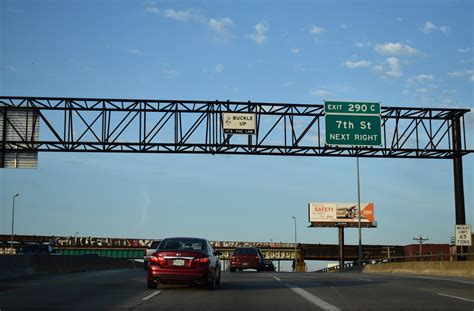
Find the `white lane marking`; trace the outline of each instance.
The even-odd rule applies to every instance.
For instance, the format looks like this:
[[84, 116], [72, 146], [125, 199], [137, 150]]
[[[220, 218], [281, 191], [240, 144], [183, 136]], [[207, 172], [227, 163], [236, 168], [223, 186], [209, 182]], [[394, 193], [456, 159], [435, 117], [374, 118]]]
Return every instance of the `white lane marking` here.
[[281, 279], [277, 278], [279, 277], [273, 276], [271, 277], [280, 282], [281, 282]]
[[457, 299], [470, 302], [474, 302], [474, 300], [464, 298], [450, 295], [439, 293], [438, 294], [438, 295], [448, 297]]
[[330, 304], [314, 295], [303, 289], [298, 287], [286, 284], [284, 284], [297, 294], [304, 298], [316, 306], [325, 310], [330, 310], [339, 311], [340, 309], [335, 306]]
[[161, 293], [161, 291], [155, 291], [155, 292], [143, 298], [143, 300], [146, 300], [144, 301], [148, 300]]
[[471, 282], [459, 280], [442, 278], [428, 277], [421, 276], [405, 275], [399, 275], [401, 276], [409, 278], [413, 278], [424, 279], [442, 281], [449, 281], [453, 282], [462, 283], [473, 285], [474, 285], [474, 282]]
[[372, 280], [371, 279], [361, 278], [357, 278], [357, 279], [365, 281], [372, 282]]

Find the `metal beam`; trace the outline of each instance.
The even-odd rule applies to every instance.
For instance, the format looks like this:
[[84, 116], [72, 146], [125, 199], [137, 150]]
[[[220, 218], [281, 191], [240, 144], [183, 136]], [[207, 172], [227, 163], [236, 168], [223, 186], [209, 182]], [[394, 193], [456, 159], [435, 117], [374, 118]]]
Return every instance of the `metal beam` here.
[[[407, 158], [453, 159], [458, 155], [463, 156], [472, 152], [463, 144], [455, 151], [450, 141], [453, 134], [451, 120], [461, 117], [471, 110], [461, 109], [381, 107], [381, 119], [384, 141], [380, 147], [336, 147], [323, 145], [324, 105], [284, 103], [164, 100], [34, 97], [0, 97], [0, 106], [5, 111], [12, 109], [37, 110], [43, 125], [40, 141], [32, 141], [27, 137], [19, 141], [2, 141], [2, 152], [111, 152], [134, 153], [175, 153], [296, 156]], [[222, 112], [254, 112], [258, 118], [255, 139], [250, 135], [227, 135], [222, 132]], [[459, 123], [460, 133], [465, 135], [464, 123]], [[462, 142], [465, 137], [459, 136]]]

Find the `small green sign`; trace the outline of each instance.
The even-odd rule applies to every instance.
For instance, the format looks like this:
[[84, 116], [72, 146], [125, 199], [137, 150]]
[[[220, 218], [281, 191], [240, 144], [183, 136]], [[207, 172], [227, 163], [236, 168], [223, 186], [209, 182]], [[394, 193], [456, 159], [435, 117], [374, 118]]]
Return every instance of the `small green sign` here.
[[373, 103], [343, 102], [329, 101], [325, 101], [324, 104], [325, 113], [328, 114], [360, 114], [376, 115], [380, 115], [380, 103]]
[[341, 145], [364, 146], [378, 146], [382, 144], [381, 131], [381, 120], [380, 116], [376, 115], [339, 114], [326, 114], [325, 118], [326, 128], [326, 145]]

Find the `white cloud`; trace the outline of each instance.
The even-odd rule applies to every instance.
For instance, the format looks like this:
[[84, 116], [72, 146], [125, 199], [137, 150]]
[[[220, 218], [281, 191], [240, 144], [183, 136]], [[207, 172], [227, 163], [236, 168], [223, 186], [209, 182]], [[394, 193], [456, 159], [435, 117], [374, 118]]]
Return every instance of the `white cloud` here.
[[190, 9], [186, 10], [181, 10], [167, 9], [163, 11], [158, 9], [153, 6], [149, 6], [151, 7], [147, 7], [147, 11], [158, 14], [164, 17], [175, 20], [181, 22], [191, 22], [203, 25], [209, 28], [216, 35], [215, 39], [226, 41], [233, 37], [233, 36], [229, 28], [233, 25], [233, 20], [227, 17], [223, 18], [209, 18], [202, 14], [198, 11]]
[[467, 64], [474, 63], [474, 58], [470, 58], [470, 59], [461, 60], [461, 62], [459, 63], [463, 64]]
[[300, 52], [300, 48], [292, 48], [291, 51], [292, 52], [290, 53], [297, 54]]
[[443, 90], [442, 93], [444, 94], [453, 95], [457, 93], [457, 91], [455, 90]]
[[81, 69], [82, 69], [83, 72], [94, 72], [95, 70], [95, 68], [87, 65], [83, 65]]
[[415, 85], [419, 84], [421, 85], [434, 80], [434, 77], [431, 75], [425, 74], [422, 74], [418, 75], [408, 79], [407, 82], [408, 85]]
[[315, 35], [319, 35], [326, 31], [326, 29], [325, 28], [313, 25], [312, 27], [311, 25], [310, 33]]
[[311, 93], [313, 96], [323, 97], [326, 97], [330, 95], [330, 92], [326, 90], [322, 89], [317, 89], [319, 90], [312, 90]]
[[395, 19], [397, 20], [395, 21], [402, 22], [405, 20], [403, 18], [399, 17]]
[[360, 48], [365, 47], [369, 47], [373, 45], [369, 42], [357, 42], [356, 41], [355, 46]]
[[449, 76], [453, 78], [467, 78], [468, 81], [473, 82], [474, 82], [474, 70], [472, 69], [463, 69], [463, 70], [451, 72], [448, 73]]
[[421, 29], [422, 31], [426, 33], [430, 33], [433, 30], [437, 29], [437, 26], [433, 24], [429, 21], [425, 22], [425, 23]]
[[296, 71], [305, 72], [311, 72], [314, 70], [311, 68], [301, 64], [298, 64], [294, 66], [294, 68]]
[[178, 72], [176, 70], [172, 69], [165, 69], [167, 70], [163, 70], [162, 72], [167, 75], [170, 76], [177, 76], [178, 74]]
[[127, 51], [129, 54], [136, 55], [142, 55], [144, 54], [141, 50], [137, 49], [131, 49]]
[[342, 24], [338, 26], [340, 27], [340, 28], [344, 30], [345, 30], [349, 27], [345, 24]]
[[471, 48], [459, 48], [457, 51], [461, 53], [466, 53], [471, 51]]
[[267, 21], [263, 20], [254, 27], [256, 31], [254, 34], [250, 34], [246, 36], [253, 40], [258, 44], [261, 45], [267, 42], [269, 37], [265, 36], [269, 29], [269, 25]]
[[156, 5], [152, 3], [148, 5], [147, 4], [146, 11], [148, 11], [150, 13], [155, 14], [159, 14], [160, 12], [160, 11], [156, 6]]
[[383, 66], [379, 65], [371, 67], [376, 72], [382, 76], [390, 78], [397, 78], [403, 75], [403, 73], [401, 70], [401, 64], [399, 59], [392, 57], [386, 59], [386, 63], [390, 69], [386, 70]]
[[224, 69], [224, 65], [220, 64], [217, 64], [215, 67], [215, 71], [219, 73], [223, 71]]
[[362, 60], [358, 61], [354, 61], [356, 62], [351, 61], [347, 61], [344, 63], [344, 67], [345, 66], [352, 69], [359, 68], [368, 67], [373, 63], [370, 61], [365, 60]]
[[181, 10], [179, 11], [172, 9], [167, 9], [161, 14], [165, 17], [180, 21], [200, 20], [202, 17], [197, 11], [189, 10], [184, 10], [186, 11]]
[[386, 60], [390, 68], [390, 71], [387, 72], [387, 75], [393, 77], [399, 77], [403, 74], [402, 73], [400, 69], [400, 62], [397, 58], [391, 57], [387, 59]]
[[233, 36], [232, 35], [229, 29], [233, 24], [233, 21], [229, 18], [225, 17], [227, 18], [216, 19], [212, 18], [208, 21], [208, 26], [219, 35], [219, 38], [222, 39], [226, 40], [231, 38]]
[[446, 34], [449, 30], [450, 29], [446, 26], [438, 26], [429, 21], [426, 21], [420, 29], [423, 32], [427, 34], [432, 33], [430, 32], [435, 31], [437, 30], [441, 32]]
[[10, 71], [15, 72], [17, 71], [17, 67], [16, 67], [12, 65], [8, 65], [4, 67], [6, 68], [6, 69]]
[[443, 33], [445, 34], [448, 33], [449, 29], [447, 26], [443, 26], [439, 27], [439, 30]]
[[414, 48], [409, 46], [410, 45], [404, 45], [400, 43], [395, 43], [389, 42], [387, 43], [381, 44], [377, 44], [374, 49], [378, 54], [387, 55], [415, 55], [419, 53], [419, 51]]

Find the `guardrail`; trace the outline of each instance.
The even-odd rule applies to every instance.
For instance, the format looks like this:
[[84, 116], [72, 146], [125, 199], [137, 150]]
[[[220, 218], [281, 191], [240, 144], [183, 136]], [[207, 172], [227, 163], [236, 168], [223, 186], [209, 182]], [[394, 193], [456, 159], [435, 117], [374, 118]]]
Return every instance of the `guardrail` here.
[[133, 260], [127, 259], [109, 258], [97, 256], [78, 256], [56, 255], [0, 255], [0, 280], [5, 279], [9, 279], [33, 275], [78, 272], [109, 269], [138, 269], [142, 268], [142, 264]]
[[[438, 261], [444, 261], [448, 262], [459, 261], [474, 261], [474, 253], [465, 253], [461, 254], [460, 253], [456, 254], [438, 254], [420, 255], [410, 256], [396, 257], [376, 259], [368, 259], [364, 260], [360, 263], [356, 261], [346, 263], [343, 265], [338, 265], [331, 267], [326, 268], [315, 271], [316, 272], [339, 272], [351, 270], [351, 271], [358, 270], [358, 268], [362, 269], [363, 266], [379, 264], [391, 263], [398, 262], [415, 262]], [[463, 258], [463, 260], [455, 260], [459, 258]]]

